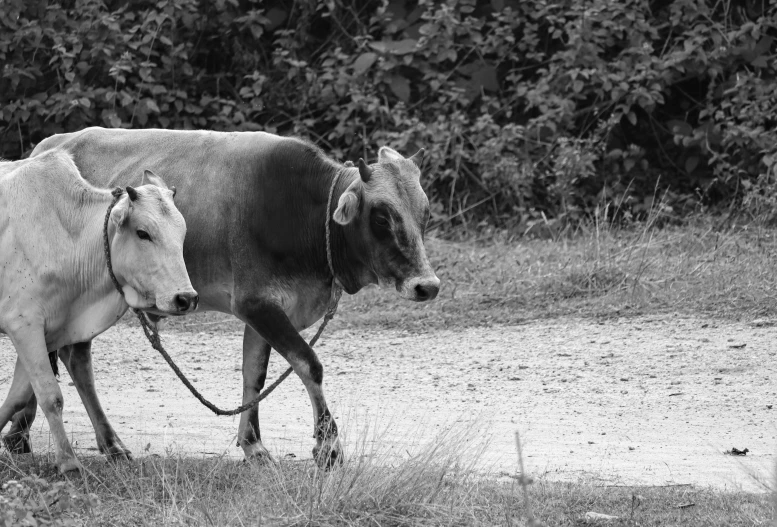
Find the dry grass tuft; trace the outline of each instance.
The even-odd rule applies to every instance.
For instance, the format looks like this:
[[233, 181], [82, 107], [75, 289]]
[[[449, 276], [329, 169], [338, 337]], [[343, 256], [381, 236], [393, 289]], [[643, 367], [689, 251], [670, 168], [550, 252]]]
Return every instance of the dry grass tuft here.
[[[619, 517], [618, 526], [679, 525], [694, 527], [750, 526], [768, 523], [773, 501], [767, 494], [729, 494], [687, 487], [608, 488], [584, 481], [577, 483], [553, 483], [541, 480], [532, 482], [530, 494], [525, 488], [530, 479], [516, 468], [501, 478], [475, 471], [480, 446], [472, 446], [473, 437], [457, 436], [452, 431], [401, 460], [389, 453], [356, 445], [343, 467], [321, 472], [311, 461], [282, 460], [276, 464], [260, 466], [225, 457], [196, 458], [170, 453], [164, 456], [149, 456], [129, 463], [111, 464], [102, 458], [81, 456], [86, 473], [71, 478], [74, 499], [87, 496], [93, 504], [90, 512], [79, 513], [71, 524], [122, 526], [161, 525], [243, 526], [248, 525], [297, 526], [336, 526], [359, 525], [394, 526], [524, 526], [528, 525], [577, 526], [588, 511], [595, 511]], [[0, 480], [17, 479], [34, 473], [56, 484], [65, 479], [54, 472], [47, 455], [10, 458], [5, 455], [0, 456]]]
[[[625, 230], [603, 221], [581, 226], [574, 232], [548, 240], [516, 240], [504, 237], [460, 243], [431, 239], [427, 243], [430, 258], [442, 281], [442, 288], [436, 302], [416, 304], [399, 299], [394, 291], [369, 288], [356, 295], [344, 297], [338, 314], [330, 325], [332, 329], [348, 327], [376, 327], [425, 331], [430, 329], [519, 323], [529, 319], [561, 316], [608, 317], [672, 311], [706, 315], [715, 317], [750, 318], [777, 316], [777, 275], [774, 271], [777, 260], [777, 231], [756, 226], [733, 227], [722, 230], [715, 229], [708, 219], [690, 225], [658, 229], [654, 221]], [[235, 331], [242, 327], [239, 321], [222, 314], [205, 313], [169, 322], [171, 328], [198, 331]]]

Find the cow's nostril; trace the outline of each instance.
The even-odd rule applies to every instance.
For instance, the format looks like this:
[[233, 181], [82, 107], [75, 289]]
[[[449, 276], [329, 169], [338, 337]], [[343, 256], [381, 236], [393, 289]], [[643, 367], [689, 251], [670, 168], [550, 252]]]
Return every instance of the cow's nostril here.
[[192, 296], [185, 294], [178, 294], [175, 298], [175, 303], [177, 308], [181, 311], [188, 311], [192, 303]]
[[429, 296], [429, 292], [428, 292], [426, 287], [420, 284], [415, 286], [416, 299], [420, 301], [424, 301], [427, 300]]
[[435, 285], [425, 284], [419, 284], [415, 286], [416, 300], [421, 302], [425, 301], [432, 300], [436, 297], [439, 290], [439, 287]]

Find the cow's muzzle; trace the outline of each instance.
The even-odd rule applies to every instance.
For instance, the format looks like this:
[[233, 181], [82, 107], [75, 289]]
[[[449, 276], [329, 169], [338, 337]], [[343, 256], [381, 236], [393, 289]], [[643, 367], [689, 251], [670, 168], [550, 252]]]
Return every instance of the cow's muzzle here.
[[404, 291], [406, 298], [418, 302], [424, 302], [434, 300], [438, 294], [440, 285], [440, 279], [436, 276], [432, 275], [431, 277], [414, 278], [410, 280], [405, 284]]

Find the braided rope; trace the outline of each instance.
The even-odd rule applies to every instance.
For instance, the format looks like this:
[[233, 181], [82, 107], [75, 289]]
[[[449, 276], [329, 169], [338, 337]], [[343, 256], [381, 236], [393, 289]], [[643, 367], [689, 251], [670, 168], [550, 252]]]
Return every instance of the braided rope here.
[[[327, 260], [330, 272], [332, 274], [333, 284], [333, 288], [342, 289], [334, 271], [333, 261], [331, 247], [330, 230], [330, 224], [333, 214], [331, 211], [332, 200], [335, 188], [342, 172], [338, 171], [330, 187], [328, 196], [326, 212], [327, 216], [325, 222], [325, 230], [326, 252]], [[339, 301], [339, 295], [342, 293], [336, 293]]]
[[[217, 415], [222, 416], [229, 416], [239, 414], [255, 406], [269, 395], [292, 373], [293, 369], [290, 367], [280, 375], [276, 381], [266, 388], [254, 399], [231, 410], [225, 410], [218, 407], [206, 399], [191, 383], [178, 367], [162, 345], [158, 331], [150, 323], [145, 315], [139, 309], [133, 309], [139, 320], [146, 336], [153, 348], [159, 352], [177, 376], [197, 400]], [[323, 321], [314, 337], [310, 340], [309, 344], [312, 348], [323, 332], [327, 324], [333, 317], [337, 308], [338, 297], [330, 306]]]
[[[293, 371], [292, 366], [283, 372], [276, 381], [266, 388], [254, 399], [231, 410], [225, 410], [218, 407], [206, 399], [191, 383], [178, 367], [162, 345], [160, 336], [156, 327], [152, 325], [145, 313], [133, 307], [133, 311], [137, 317], [146, 336], [152, 347], [160, 353], [176, 375], [198, 401], [216, 414], [222, 416], [227, 416], [239, 414], [255, 406], [273, 392]], [[342, 288], [334, 272], [333, 261], [331, 253], [330, 223], [331, 219], [330, 210], [335, 187], [341, 173], [338, 171], [329, 190], [327, 205], [327, 214], [325, 222], [326, 249], [327, 259], [332, 278], [332, 286], [330, 302], [323, 320], [317, 332], [309, 342], [309, 347], [313, 347], [320, 337], [328, 323], [334, 316], [337, 310], [342, 293]], [[114, 198], [106, 213], [103, 232], [104, 246], [109, 274], [118, 292], [123, 296], [123, 291], [113, 273], [108, 236], [108, 222], [111, 211], [124, 191], [118, 187], [112, 191]]]
[[113, 283], [118, 292], [124, 297], [124, 293], [113, 271], [112, 266], [108, 233], [108, 224], [111, 212], [114, 207], [124, 192], [124, 190], [119, 187], [117, 187], [111, 191], [113, 199], [105, 214], [103, 229], [104, 250], [107, 263], [108, 272]]

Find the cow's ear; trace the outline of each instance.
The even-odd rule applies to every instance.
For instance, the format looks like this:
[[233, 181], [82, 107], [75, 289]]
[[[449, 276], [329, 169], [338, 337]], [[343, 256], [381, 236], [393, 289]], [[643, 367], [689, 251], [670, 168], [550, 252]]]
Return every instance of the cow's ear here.
[[346, 190], [340, 197], [338, 201], [338, 205], [333, 215], [333, 219], [340, 225], [346, 225], [353, 221], [358, 214], [360, 204], [362, 189], [360, 179], [356, 179]]
[[403, 156], [391, 148], [384, 146], [379, 149], [378, 156], [378, 163], [391, 162], [395, 162], [400, 161], [405, 159]]
[[111, 221], [118, 227], [122, 227], [126, 222], [129, 216], [130, 206], [130, 200], [128, 196], [122, 196], [111, 211], [110, 216]]
[[151, 184], [164, 189], [169, 190], [168, 186], [163, 179], [155, 174], [149, 170], [144, 170], [141, 185]]

